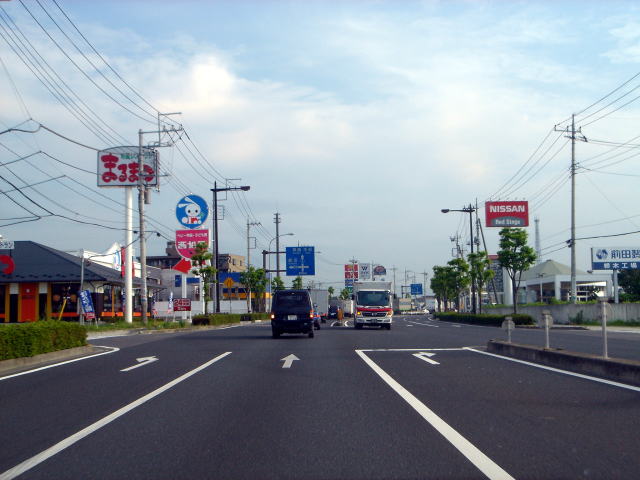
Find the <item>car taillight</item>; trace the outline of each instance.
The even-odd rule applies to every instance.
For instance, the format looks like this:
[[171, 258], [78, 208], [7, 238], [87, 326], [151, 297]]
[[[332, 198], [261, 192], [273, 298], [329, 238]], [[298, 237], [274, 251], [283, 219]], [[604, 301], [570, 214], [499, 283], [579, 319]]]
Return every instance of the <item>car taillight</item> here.
[[270, 316], [271, 320], [275, 319], [275, 314], [273, 313], [272, 312]]
[[312, 319], [314, 318], [314, 311], [312, 310], [311, 309], [309, 317]]

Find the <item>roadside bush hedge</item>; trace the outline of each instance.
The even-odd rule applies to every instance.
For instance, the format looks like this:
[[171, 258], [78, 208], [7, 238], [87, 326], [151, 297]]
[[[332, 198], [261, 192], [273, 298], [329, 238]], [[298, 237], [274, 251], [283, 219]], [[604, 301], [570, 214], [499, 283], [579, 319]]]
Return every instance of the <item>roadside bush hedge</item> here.
[[506, 316], [511, 317], [515, 325], [535, 325], [535, 321], [530, 315], [520, 314], [506, 314], [502, 315], [494, 314], [476, 314], [468, 313], [446, 312], [438, 312], [433, 315], [439, 320], [470, 324], [489, 326], [495, 326], [500, 327]]
[[219, 313], [214, 314], [202, 315], [195, 315], [192, 319], [192, 324], [195, 325], [212, 325], [211, 326], [238, 323], [242, 321], [252, 321], [269, 318], [269, 313], [263, 313], [239, 314]]
[[0, 360], [34, 356], [40, 354], [87, 345], [86, 339], [87, 333], [84, 327], [76, 323], [52, 321], [39, 321], [31, 323], [9, 324], [0, 324]]

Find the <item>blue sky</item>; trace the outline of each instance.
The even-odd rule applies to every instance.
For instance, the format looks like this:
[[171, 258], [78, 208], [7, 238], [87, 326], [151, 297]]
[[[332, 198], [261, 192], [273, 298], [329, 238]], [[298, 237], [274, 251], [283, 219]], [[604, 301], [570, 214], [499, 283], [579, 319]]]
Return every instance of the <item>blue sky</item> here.
[[[636, 2], [322, 1], [258, 1], [210, 2], [128, 1], [57, 2], [110, 64], [160, 111], [183, 112], [177, 119], [221, 176], [186, 162], [177, 148], [162, 149], [162, 160], [173, 179], [154, 192], [149, 214], [162, 222], [165, 236], [179, 226], [171, 216], [181, 192], [207, 196], [215, 178], [240, 178], [253, 189], [244, 195], [254, 218], [262, 223], [253, 259], [275, 234], [273, 212], [282, 213], [281, 233], [294, 232], [283, 243], [315, 245], [320, 252], [316, 282], [340, 282], [341, 264], [353, 257], [420, 273], [451, 259], [451, 235], [469, 236], [463, 214], [440, 214], [440, 208], [459, 208], [478, 199], [479, 204], [497, 192], [500, 198], [528, 199], [540, 220], [542, 243], [548, 257], [568, 264], [569, 249], [558, 249], [569, 236], [569, 188], [562, 175], [569, 165], [569, 147], [559, 133], [551, 134], [540, 153], [560, 137], [524, 179], [499, 190], [529, 158], [553, 127], [606, 95], [640, 71], [640, 25]], [[635, 173], [637, 161], [630, 149], [627, 160], [598, 172], [584, 171], [578, 178], [578, 237], [640, 230], [636, 204], [637, 178], [618, 175]], [[35, 79], [1, 38], [0, 54], [10, 76], [0, 70], [0, 121], [10, 127], [27, 119], [20, 97], [34, 120], [97, 148], [106, 146], [68, 114]], [[53, 45], [17, 0], [0, 5], [80, 97], [125, 138], [135, 143], [138, 128], [149, 128], [96, 90]], [[0, 228], [6, 239], [36, 239], [55, 248], [103, 250], [123, 237], [121, 232], [49, 218]], [[122, 214], [114, 203], [93, 203], [75, 193], [79, 185], [67, 178], [24, 190], [34, 199], [56, 212], [117, 226]], [[94, 168], [95, 154], [48, 135], [3, 134], [3, 162], [43, 149], [81, 168]], [[586, 138], [623, 143], [637, 135], [638, 109], [635, 102], [583, 128]], [[15, 184], [39, 182], [61, 173], [97, 190], [91, 176], [39, 157], [39, 171], [21, 161], [3, 168]], [[246, 208], [229, 198], [220, 232], [222, 250], [245, 254]], [[590, 246], [635, 244], [637, 234], [618, 238], [580, 241], [578, 267], [588, 269]], [[578, 160], [592, 166], [618, 152], [597, 143], [577, 144]], [[26, 198], [14, 195], [0, 201], [2, 213], [25, 215]], [[63, 40], [35, 1], [25, 4], [52, 34]], [[150, 253], [163, 253], [165, 238], [150, 238]], [[497, 249], [497, 231], [485, 230], [490, 254]], [[63, 19], [52, 0], [40, 1], [55, 18]], [[122, 193], [103, 189], [101, 193], [121, 202]], [[634, 80], [617, 93], [631, 91], [640, 81]], [[584, 113], [583, 117], [607, 104], [606, 100]], [[83, 60], [67, 45], [72, 59]]]

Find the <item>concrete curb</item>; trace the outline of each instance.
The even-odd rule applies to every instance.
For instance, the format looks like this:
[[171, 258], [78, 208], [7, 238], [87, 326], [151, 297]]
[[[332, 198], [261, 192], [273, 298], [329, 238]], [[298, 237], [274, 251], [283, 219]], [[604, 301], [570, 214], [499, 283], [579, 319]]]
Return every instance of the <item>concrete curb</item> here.
[[203, 325], [192, 326], [172, 329], [148, 329], [140, 328], [134, 329], [112, 330], [97, 332], [89, 332], [87, 336], [89, 340], [118, 336], [123, 336], [136, 335], [181, 333], [206, 330], [211, 330], [233, 326], [242, 326], [271, 321], [267, 319], [267, 320], [244, 321], [233, 323], [213, 326]]
[[10, 374], [55, 363], [62, 361], [78, 358], [107, 351], [103, 348], [90, 345], [86, 346], [78, 347], [40, 354], [32, 357], [25, 357], [13, 359], [9, 359], [0, 361], [0, 375]]
[[605, 358], [595, 355], [550, 348], [546, 349], [542, 347], [511, 343], [498, 340], [490, 340], [487, 345], [487, 352], [540, 364], [551, 367], [610, 380], [631, 385], [640, 386], [640, 361], [612, 358]]

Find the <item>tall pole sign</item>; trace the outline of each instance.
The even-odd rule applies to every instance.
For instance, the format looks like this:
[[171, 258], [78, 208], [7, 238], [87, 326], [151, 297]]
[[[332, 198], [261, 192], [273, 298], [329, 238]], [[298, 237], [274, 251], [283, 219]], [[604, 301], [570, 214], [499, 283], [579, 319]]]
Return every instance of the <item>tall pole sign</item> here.
[[[129, 267], [133, 262], [133, 186], [140, 188], [141, 184], [148, 186], [158, 186], [157, 170], [158, 154], [156, 150], [139, 146], [118, 146], [97, 152], [97, 186], [102, 187], [125, 187], [125, 253], [123, 261], [128, 266], [125, 270], [124, 289], [124, 312], [125, 322], [132, 323], [133, 319], [133, 276]], [[141, 250], [141, 258], [144, 262], [144, 249]], [[141, 298], [144, 307], [146, 307], [146, 298]], [[141, 214], [141, 225], [144, 218]], [[143, 275], [147, 270], [143, 268]], [[141, 238], [144, 231], [141, 230]], [[146, 275], [143, 281], [146, 282]]]

